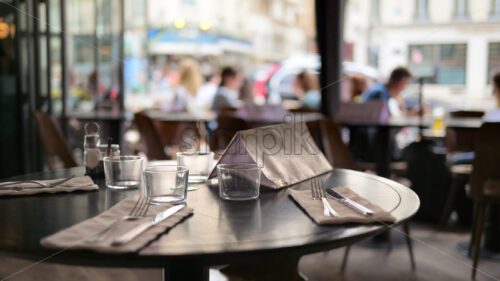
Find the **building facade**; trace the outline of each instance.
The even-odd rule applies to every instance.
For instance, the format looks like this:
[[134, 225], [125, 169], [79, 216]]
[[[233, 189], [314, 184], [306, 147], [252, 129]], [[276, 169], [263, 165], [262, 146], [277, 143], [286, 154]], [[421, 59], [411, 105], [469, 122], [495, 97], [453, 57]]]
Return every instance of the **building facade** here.
[[493, 107], [490, 80], [491, 75], [500, 69], [500, 1], [494, 0], [407, 0], [403, 1], [393, 0], [348, 0], [346, 7], [346, 40], [354, 42], [354, 61], [376, 66], [385, 78], [395, 66], [408, 66], [417, 77], [424, 77], [426, 84], [424, 93], [427, 100], [469, 108], [488, 108]]

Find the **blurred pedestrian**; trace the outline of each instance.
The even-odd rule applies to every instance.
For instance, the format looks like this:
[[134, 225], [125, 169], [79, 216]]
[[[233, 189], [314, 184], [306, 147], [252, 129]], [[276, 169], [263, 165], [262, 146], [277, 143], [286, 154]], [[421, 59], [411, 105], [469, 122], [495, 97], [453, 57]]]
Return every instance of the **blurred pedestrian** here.
[[175, 90], [175, 94], [174, 101], [171, 108], [171, 111], [185, 111], [189, 109], [192, 110], [196, 110], [196, 97], [199, 90], [203, 83], [203, 77], [200, 70], [198, 62], [195, 60], [190, 58], [186, 58], [181, 61], [179, 65], [179, 82]]
[[304, 70], [298, 74], [295, 79], [293, 84], [294, 92], [298, 99], [302, 101], [303, 107], [318, 109], [320, 108], [321, 100], [321, 96], [319, 92], [319, 85], [318, 78], [313, 74], [306, 70]]
[[197, 103], [199, 107], [208, 110], [211, 108], [214, 98], [217, 92], [218, 86], [220, 82], [220, 77], [218, 73], [213, 73], [215, 74], [210, 74], [206, 76], [206, 81], [204, 85], [200, 87], [200, 88], [197, 95]]
[[489, 112], [483, 117], [483, 121], [486, 122], [500, 122], [500, 72], [496, 72], [493, 76], [492, 78], [493, 94], [495, 96], [496, 100], [496, 107], [493, 111]]
[[238, 106], [239, 89], [241, 88], [242, 83], [240, 74], [232, 67], [227, 66], [222, 69], [221, 75], [221, 81], [216, 94], [214, 98], [212, 106], [212, 110], [218, 111], [225, 108], [237, 108]]
[[250, 78], [247, 77], [243, 78], [242, 84], [239, 93], [239, 100], [240, 100], [246, 104], [250, 104], [254, 103], [254, 95], [255, 97], [253, 90], [253, 80]]
[[361, 103], [362, 101], [362, 96], [363, 92], [365, 92], [367, 88], [367, 85], [366, 78], [360, 75], [354, 75], [349, 77], [351, 84], [351, 95], [350, 100], [357, 103]]

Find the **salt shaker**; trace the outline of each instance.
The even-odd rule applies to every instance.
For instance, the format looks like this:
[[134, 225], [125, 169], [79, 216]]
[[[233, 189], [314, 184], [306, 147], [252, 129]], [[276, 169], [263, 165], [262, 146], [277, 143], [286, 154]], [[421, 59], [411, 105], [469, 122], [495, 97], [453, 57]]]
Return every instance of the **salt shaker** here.
[[92, 177], [98, 176], [98, 166], [100, 157], [100, 153], [99, 144], [100, 146], [99, 125], [94, 122], [89, 122], [84, 127], [85, 131], [84, 144], [84, 164], [86, 168], [86, 174]]

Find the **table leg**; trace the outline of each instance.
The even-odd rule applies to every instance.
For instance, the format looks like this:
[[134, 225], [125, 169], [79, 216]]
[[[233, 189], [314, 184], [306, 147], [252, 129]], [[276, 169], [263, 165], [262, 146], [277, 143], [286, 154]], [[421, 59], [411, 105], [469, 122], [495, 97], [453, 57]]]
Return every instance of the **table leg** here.
[[209, 268], [205, 266], [194, 263], [195, 264], [188, 262], [182, 263], [172, 263], [167, 267], [164, 268], [163, 279], [165, 281], [184, 281], [188, 280], [193, 281], [209, 281]]
[[232, 280], [233, 278], [244, 281], [247, 280], [272, 281], [278, 280], [299, 281], [307, 280], [301, 276], [298, 270], [298, 264], [300, 257], [290, 257], [280, 256], [282, 257], [264, 258], [259, 261], [241, 264], [230, 265], [220, 270], [223, 274], [227, 276]]

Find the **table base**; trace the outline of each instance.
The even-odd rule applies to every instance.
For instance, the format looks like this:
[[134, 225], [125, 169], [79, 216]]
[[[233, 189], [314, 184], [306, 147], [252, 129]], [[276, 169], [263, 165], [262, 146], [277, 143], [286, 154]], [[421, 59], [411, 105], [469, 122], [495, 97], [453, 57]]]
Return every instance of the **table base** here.
[[205, 266], [187, 262], [185, 263], [173, 263], [168, 266], [164, 268], [163, 277], [163, 281], [184, 281], [188, 280], [193, 281], [209, 281], [209, 268]]
[[236, 278], [239, 280], [248, 280], [271, 281], [279, 280], [300, 281], [307, 281], [307, 279], [299, 273], [298, 268], [299, 257], [289, 257], [289, 258], [277, 260], [277, 259], [263, 259], [258, 261], [245, 264], [230, 265], [220, 270], [225, 275], [231, 279]]

